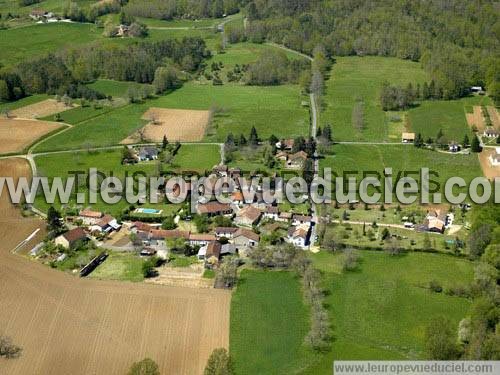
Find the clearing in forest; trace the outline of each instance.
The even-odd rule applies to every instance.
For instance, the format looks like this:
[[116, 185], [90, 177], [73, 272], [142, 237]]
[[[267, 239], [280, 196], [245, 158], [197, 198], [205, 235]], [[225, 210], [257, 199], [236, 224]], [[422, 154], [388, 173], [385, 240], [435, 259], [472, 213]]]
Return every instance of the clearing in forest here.
[[57, 123], [34, 120], [18, 119], [0, 119], [0, 154], [5, 154], [24, 151], [23, 150], [27, 147], [43, 136], [61, 127], [61, 125]]
[[161, 142], [165, 135], [169, 141], [177, 141], [192, 142], [202, 140], [211, 117], [211, 112], [202, 110], [166, 109], [164, 108], [151, 108], [141, 117], [150, 122], [140, 130], [125, 139], [120, 143], [127, 144], [134, 143], [143, 140], [155, 142]]
[[28, 105], [11, 111], [10, 114], [11, 116], [19, 118], [31, 119], [40, 118], [48, 116], [68, 110], [76, 106], [77, 105], [67, 105], [54, 99], [48, 99], [43, 101]]

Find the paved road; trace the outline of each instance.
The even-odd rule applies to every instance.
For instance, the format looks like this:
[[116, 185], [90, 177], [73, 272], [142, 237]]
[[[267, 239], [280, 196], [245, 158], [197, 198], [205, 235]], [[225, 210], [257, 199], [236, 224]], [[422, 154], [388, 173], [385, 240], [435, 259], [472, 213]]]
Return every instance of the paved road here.
[[[311, 135], [315, 141], [316, 140], [318, 116], [317, 115], [317, 105], [315, 96], [312, 92], [310, 95], [311, 119]], [[317, 230], [317, 226], [319, 222], [319, 219], [317, 207], [315, 203], [311, 201], [311, 207], [313, 222], [314, 224], [311, 231], [311, 242], [310, 247], [315, 245]], [[314, 163], [314, 176], [315, 180], [318, 176], [319, 168], [319, 162], [318, 155], [317, 151], [315, 151], [313, 163]]]
[[[316, 139], [318, 116], [318, 112], [316, 98], [312, 92], [310, 95], [311, 124], [311, 136], [315, 141]], [[311, 231], [310, 242], [311, 240], [310, 248], [314, 246], [317, 230], [317, 226], [319, 222], [319, 219], [317, 207], [315, 203], [311, 201], [311, 211], [314, 224]], [[295, 54], [301, 56], [306, 59], [312, 62], [313, 58], [310, 56], [305, 54], [298, 51], [293, 50], [289, 48], [279, 44], [268, 42], [266, 44]], [[318, 153], [315, 151], [314, 160], [314, 178], [318, 178], [319, 166]]]
[[265, 44], [278, 48], [282, 49], [286, 51], [290, 52], [303, 57], [307, 59], [312, 62], [313, 60], [314, 59], [310, 56], [295, 50], [289, 48], [285, 46], [275, 43], [270, 42], [266, 42]]

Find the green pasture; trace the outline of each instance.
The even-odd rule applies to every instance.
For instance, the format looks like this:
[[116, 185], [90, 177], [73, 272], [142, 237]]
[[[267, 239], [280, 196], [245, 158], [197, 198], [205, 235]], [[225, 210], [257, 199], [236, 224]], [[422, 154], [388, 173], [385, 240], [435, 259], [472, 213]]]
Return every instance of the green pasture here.
[[301, 290], [300, 281], [293, 273], [285, 272], [271, 272], [244, 270], [241, 275], [237, 288], [233, 294], [231, 303], [230, 344], [230, 352], [235, 365], [236, 374], [244, 375], [249, 374], [281, 374], [294, 372], [303, 367], [312, 355], [305, 347], [303, 342], [310, 325], [308, 309], [304, 304]]
[[[400, 85], [405, 87], [410, 82], [414, 85], [430, 80], [428, 76], [421, 68], [419, 63], [407, 61], [395, 58], [381, 57], [338, 57], [330, 73], [330, 77], [326, 83], [325, 93], [322, 99], [322, 110], [320, 114], [320, 125], [331, 124], [333, 128], [333, 138], [338, 141], [384, 141], [389, 139], [389, 128], [388, 121], [380, 106], [379, 95], [383, 82], [386, 81], [393, 85]], [[359, 101], [363, 102], [364, 129], [360, 131], [354, 128], [352, 122], [352, 114], [354, 106]]]
[[339, 255], [323, 252], [312, 255], [313, 264], [323, 272], [324, 284], [328, 291], [326, 301], [332, 322], [334, 339], [331, 351], [323, 356], [316, 364], [307, 369], [306, 374], [331, 374], [332, 360], [405, 359], [424, 359], [424, 328], [434, 317], [445, 316], [458, 326], [459, 321], [466, 315], [470, 303], [467, 299], [431, 292], [428, 287], [430, 281], [436, 281], [445, 288], [470, 283], [473, 277], [473, 263], [454, 257], [436, 254], [412, 253], [399, 256], [391, 256], [382, 252], [362, 251], [358, 270], [346, 273], [340, 273]]

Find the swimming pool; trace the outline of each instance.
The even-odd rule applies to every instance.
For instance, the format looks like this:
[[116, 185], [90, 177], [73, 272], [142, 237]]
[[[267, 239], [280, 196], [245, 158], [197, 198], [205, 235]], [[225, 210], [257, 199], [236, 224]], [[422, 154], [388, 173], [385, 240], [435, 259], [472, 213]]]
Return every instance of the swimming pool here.
[[149, 208], [138, 208], [134, 211], [137, 213], [150, 214], [160, 215], [162, 212], [162, 210], [153, 209]]

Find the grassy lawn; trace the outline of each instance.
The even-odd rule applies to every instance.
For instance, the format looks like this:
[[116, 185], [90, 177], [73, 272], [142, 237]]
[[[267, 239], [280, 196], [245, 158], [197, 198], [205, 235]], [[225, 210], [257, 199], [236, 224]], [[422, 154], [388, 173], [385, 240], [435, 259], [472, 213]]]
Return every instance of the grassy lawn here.
[[412, 130], [416, 133], [421, 133], [425, 140], [429, 137], [435, 139], [439, 130], [441, 128], [445, 136], [450, 141], [454, 141], [461, 143], [466, 134], [471, 138], [471, 133], [466, 121], [465, 113], [470, 109], [472, 113], [472, 105], [489, 105], [490, 101], [488, 97], [482, 96], [470, 96], [459, 100], [441, 101], [426, 101], [422, 103], [418, 107], [414, 108], [409, 111], [409, 118]]
[[174, 158], [172, 167], [178, 171], [194, 171], [199, 173], [208, 170], [212, 170], [212, 168], [220, 163], [220, 147], [217, 145], [209, 145], [183, 144]]
[[327, 167], [340, 176], [344, 173], [349, 172], [349, 176], [354, 176], [360, 181], [363, 177], [363, 172], [373, 171], [382, 174], [385, 167], [391, 167], [393, 171], [393, 178], [397, 178], [398, 172], [413, 172], [408, 175], [419, 181], [419, 175], [414, 173], [425, 167], [438, 173], [438, 177], [432, 177], [432, 180], [440, 181], [444, 192], [444, 181], [453, 176], [463, 177], [467, 182], [474, 178], [482, 175], [477, 155], [453, 155], [416, 148], [411, 145], [391, 145], [387, 146], [379, 145], [351, 145], [339, 144], [332, 147], [333, 155], [329, 155], [320, 161], [320, 170]]
[[142, 265], [144, 260], [135, 254], [131, 253], [126, 253], [110, 252], [109, 257], [91, 273], [89, 277], [93, 278], [102, 279], [139, 282], [143, 280]]
[[331, 374], [332, 361], [336, 359], [423, 359], [424, 328], [433, 317], [446, 316], [456, 324], [464, 317], [469, 306], [469, 300], [430, 292], [426, 287], [431, 280], [436, 280], [444, 287], [471, 282], [473, 275], [473, 264], [468, 261], [444, 255], [414, 253], [393, 257], [381, 252], [372, 252], [366, 251], [361, 253], [362, 260], [358, 271], [340, 274], [339, 257], [326, 252], [322, 252], [312, 256], [314, 266], [323, 271], [325, 284], [330, 293], [327, 297], [327, 302], [334, 329], [335, 338], [331, 352], [323, 356], [319, 362], [307, 370], [306, 374]]
[[238, 286], [232, 297], [231, 306], [230, 349], [237, 374], [283, 374], [304, 366], [311, 356], [303, 344], [303, 340], [309, 329], [309, 319], [307, 309], [303, 302], [299, 279], [293, 273], [283, 272], [268, 272], [243, 270]]
[[[325, 94], [323, 98], [324, 109], [320, 115], [320, 124], [324, 125], [328, 123], [333, 125], [333, 135], [335, 140], [350, 141], [360, 140], [369, 141], [384, 141], [388, 139], [389, 134], [386, 115], [381, 109], [379, 101], [379, 93], [383, 82], [387, 80], [390, 84], [406, 86], [410, 81], [414, 86], [429, 79], [426, 74], [421, 68], [419, 63], [406, 61], [395, 58], [379, 57], [338, 57], [333, 67], [329, 79], [326, 83]], [[364, 128], [361, 132], [353, 128], [351, 119], [353, 108], [358, 100], [362, 100], [364, 104]]]

